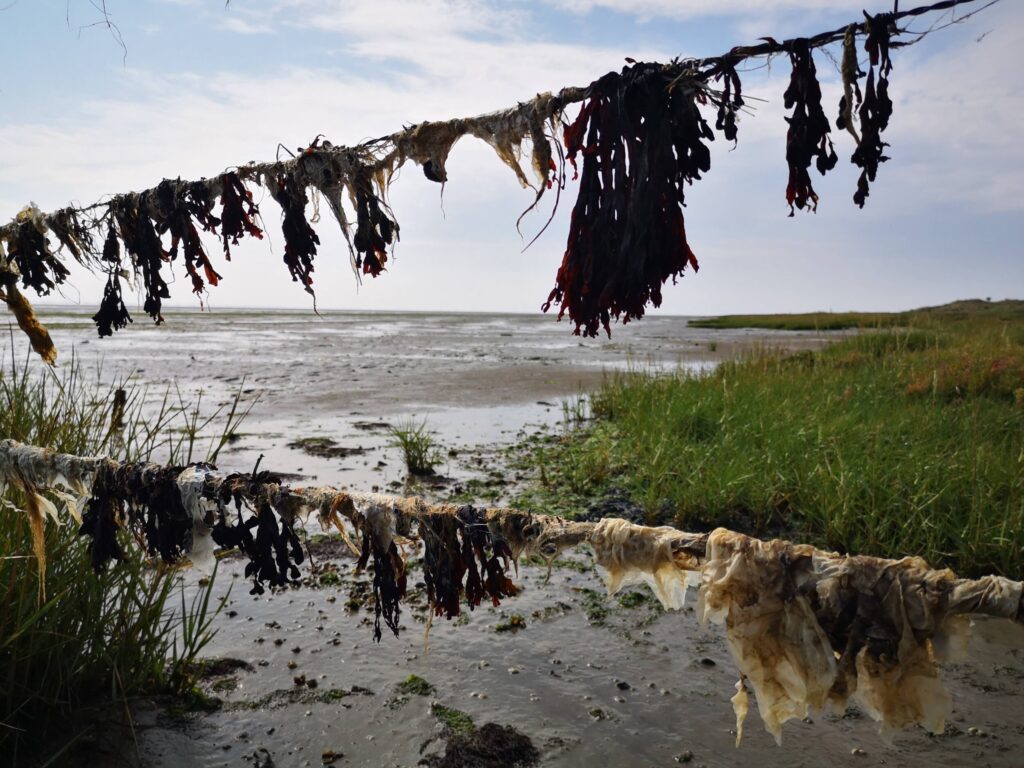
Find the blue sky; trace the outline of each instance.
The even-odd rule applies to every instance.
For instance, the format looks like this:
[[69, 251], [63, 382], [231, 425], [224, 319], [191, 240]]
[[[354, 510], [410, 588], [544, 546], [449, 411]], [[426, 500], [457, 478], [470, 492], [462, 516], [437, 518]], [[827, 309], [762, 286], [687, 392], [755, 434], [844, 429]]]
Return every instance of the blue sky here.
[[[584, 85], [630, 57], [647, 60], [716, 54], [765, 34], [781, 38], [837, 27], [859, 15], [862, 4], [841, 0], [420, 0], [233, 0], [226, 10], [222, 0], [106, 0], [128, 54], [103, 27], [85, 27], [100, 18], [88, 0], [7, 0], [0, 9], [0, 217], [12, 216], [31, 199], [45, 209], [154, 185], [163, 177], [213, 175], [234, 164], [273, 157], [278, 143], [297, 148], [321, 132], [336, 144], [353, 143], [416, 121], [477, 114], [568, 84]], [[828, 177], [814, 182], [822, 200], [817, 213], [787, 217], [782, 96], [789, 70], [782, 58], [744, 78], [744, 93], [758, 98], [756, 114], [743, 118], [738, 148], [716, 141], [711, 172], [688, 193], [687, 229], [702, 270], [666, 290], [663, 312], [675, 314], [832, 309], [899, 309], [970, 297], [1024, 297], [1024, 151], [1019, 140], [1024, 114], [1024, 88], [1016, 72], [1024, 42], [1024, 2], [1005, 0], [977, 16], [895, 54], [891, 90], [896, 110], [886, 138], [893, 146], [864, 211], [853, 206], [856, 170], [846, 162], [853, 148], [848, 137], [835, 135], [842, 164]], [[539, 311], [561, 258], [575, 186], [568, 187], [554, 224], [525, 254], [513, 223], [532, 198], [483, 143], [467, 137], [452, 152], [444, 194], [410, 165], [392, 189], [391, 201], [403, 230], [396, 261], [385, 275], [356, 288], [339, 233], [324, 220], [317, 226], [323, 243], [315, 271], [318, 303], [326, 308]], [[226, 279], [207, 297], [211, 306], [308, 306], [308, 297], [286, 276], [274, 202], [263, 205], [271, 242], [243, 247], [231, 264], [216, 264]], [[64, 297], [87, 305], [100, 299], [102, 280], [77, 271]], [[838, 76], [827, 56], [816, 58], [829, 114], [838, 100]], [[172, 292], [178, 304], [195, 305], [182, 274]], [[528, 237], [544, 223], [546, 211], [524, 221]]]

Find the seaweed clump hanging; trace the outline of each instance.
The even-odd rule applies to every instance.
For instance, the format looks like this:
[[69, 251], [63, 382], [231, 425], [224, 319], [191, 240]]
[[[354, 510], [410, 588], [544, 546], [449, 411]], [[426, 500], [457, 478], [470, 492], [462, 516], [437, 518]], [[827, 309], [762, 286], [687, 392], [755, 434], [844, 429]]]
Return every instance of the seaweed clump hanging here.
[[865, 48], [869, 56], [869, 68], [862, 102], [858, 113], [861, 125], [861, 140], [851, 159], [853, 163], [862, 169], [853, 200], [862, 209], [870, 192], [870, 185], [875, 179], [879, 165], [889, 159], [884, 153], [887, 143], [881, 140], [881, 133], [886, 129], [893, 110], [893, 105], [888, 93], [888, 77], [892, 68], [890, 56], [890, 27], [894, 17], [890, 14], [880, 14], [873, 17], [866, 14], [868, 31], [865, 41]]
[[791, 79], [784, 96], [784, 107], [793, 110], [793, 115], [784, 118], [788, 124], [786, 148], [786, 158], [789, 168], [789, 177], [786, 192], [786, 200], [790, 207], [790, 216], [794, 216], [794, 208], [816, 210], [818, 201], [809, 173], [812, 161], [821, 175], [835, 167], [839, 159], [829, 136], [830, 126], [821, 104], [822, 95], [809, 43], [806, 38], [799, 38], [790, 44], [789, 54], [792, 66]]
[[575, 169], [578, 157], [582, 157], [579, 194], [572, 213], [567, 247], [553, 289], [542, 308], [546, 312], [553, 302], [560, 305], [559, 318], [568, 313], [576, 335], [596, 336], [601, 326], [609, 336], [612, 317], [624, 322], [643, 317], [647, 305], [661, 306], [663, 282], [682, 275], [687, 265], [697, 270], [697, 260], [687, 242], [683, 212], [685, 187], [710, 169], [709, 144], [715, 135], [698, 110], [697, 98], [706, 99], [705, 83], [695, 77], [679, 76], [658, 63], [639, 63], [596, 80], [588, 89], [588, 97], [575, 121], [564, 129], [566, 156]]

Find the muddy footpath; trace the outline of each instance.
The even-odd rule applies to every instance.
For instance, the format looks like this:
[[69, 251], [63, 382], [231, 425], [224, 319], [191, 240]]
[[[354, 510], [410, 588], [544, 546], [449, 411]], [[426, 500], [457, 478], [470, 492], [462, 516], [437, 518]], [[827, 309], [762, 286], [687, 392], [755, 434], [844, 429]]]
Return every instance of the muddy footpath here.
[[[966, 659], [942, 669], [955, 703], [953, 717], [942, 736], [911, 729], [885, 745], [873, 721], [855, 708], [787, 724], [781, 747], [763, 729], [753, 706], [738, 749], [730, 699], [737, 676], [720, 627], [701, 627], [694, 616], [695, 593], [684, 611], [665, 613], [645, 586], [608, 600], [586, 549], [564, 554], [549, 573], [538, 563], [520, 563], [517, 597], [427, 626], [427, 606], [419, 569], [413, 566], [399, 634], [373, 643], [373, 608], [369, 577], [355, 574], [355, 559], [338, 538], [321, 534], [314, 522], [308, 527], [313, 563], [298, 586], [251, 596], [240, 559], [221, 560], [212, 592], [225, 603], [214, 623], [217, 634], [205, 650], [200, 696], [189, 706], [151, 700], [134, 705], [132, 733], [96, 747], [93, 765], [276, 767], [307, 766], [737, 766], [1024, 766], [1024, 628], [997, 621], [977, 620]], [[599, 384], [611, 370], [703, 368], [753, 347], [815, 348], [827, 335], [695, 330], [682, 318], [652, 317], [616, 331], [613, 341], [582, 342], [548, 317], [331, 313], [319, 319], [304, 313], [174, 313], [163, 328], [135, 328], [99, 344], [82, 313], [64, 311], [47, 317], [60, 349], [72, 348], [85, 365], [102, 365], [102, 377], [124, 376], [155, 391], [172, 380], [188, 398], [202, 390], [208, 403], [227, 403], [238, 390], [254, 408], [217, 463], [223, 470], [250, 470], [256, 460], [301, 482], [398, 492], [409, 488], [400, 456], [388, 437], [389, 426], [425, 419], [444, 450], [437, 481], [414, 489], [436, 498], [471, 497], [474, 488], [488, 488], [497, 502], [520, 481], [501, 462], [507, 446], [544, 430], [559, 429], [566, 400]], [[188, 592], [195, 593], [198, 575], [190, 573]]]

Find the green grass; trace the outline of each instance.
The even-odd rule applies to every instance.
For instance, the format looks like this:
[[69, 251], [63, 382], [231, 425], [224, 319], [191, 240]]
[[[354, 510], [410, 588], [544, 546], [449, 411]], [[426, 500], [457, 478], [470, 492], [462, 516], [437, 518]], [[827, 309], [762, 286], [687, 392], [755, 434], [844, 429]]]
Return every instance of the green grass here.
[[881, 328], [904, 327], [935, 321], [985, 318], [1011, 322], [1019, 320], [1024, 316], [1024, 301], [1012, 300], [993, 302], [985, 300], [976, 299], [953, 302], [945, 305], [923, 308], [907, 312], [877, 313], [847, 312], [843, 313], [823, 312], [792, 314], [728, 315], [689, 321], [690, 327], [713, 329], [759, 328], [777, 330], [839, 330], [861, 328]]
[[[194, 687], [194, 660], [211, 638], [210, 623], [219, 606], [211, 604], [212, 580], [187, 600], [176, 570], [151, 566], [125, 531], [121, 534], [128, 559], [100, 575], [93, 574], [86, 542], [69, 516], [61, 527], [48, 522], [45, 535], [46, 561], [46, 598], [40, 601], [39, 582], [26, 514], [0, 506], [0, 750], [11, 765], [40, 765], [72, 746], [96, 727], [95, 712], [124, 711], [131, 697], [160, 693], [187, 695]], [[32, 361], [21, 365], [0, 362], [0, 436], [78, 454], [107, 453], [128, 459], [156, 457], [173, 461], [189, 461], [199, 445], [199, 433], [208, 420], [167, 395], [143, 418], [144, 391], [128, 388], [121, 429], [111, 429], [113, 395], [118, 386], [104, 387], [89, 379], [74, 361], [57, 373]], [[214, 437], [206, 455], [216, 452], [238, 420], [237, 400], [220, 439]], [[18, 508], [24, 500], [10, 488], [3, 499]]]
[[428, 429], [426, 419], [418, 422], [411, 418], [398, 425], [390, 427], [388, 431], [392, 440], [390, 445], [400, 449], [409, 474], [414, 475], [433, 475], [436, 464], [441, 460], [439, 447], [433, 432]]
[[551, 436], [528, 445], [523, 462], [533, 468], [534, 483], [516, 502], [562, 513], [578, 511], [613, 488], [622, 489], [645, 510], [649, 522], [667, 522], [696, 531], [722, 525], [762, 535], [779, 535], [842, 551], [889, 556], [920, 554], [936, 566], [951, 566], [966, 575], [994, 572], [1017, 578], [1024, 576], [1024, 321], [995, 312], [919, 312], [913, 328], [868, 331], [840, 341], [819, 352], [787, 356], [764, 353], [746, 360], [724, 363], [710, 373], [662, 376], [634, 373], [613, 376], [591, 399], [592, 423], [566, 436]]

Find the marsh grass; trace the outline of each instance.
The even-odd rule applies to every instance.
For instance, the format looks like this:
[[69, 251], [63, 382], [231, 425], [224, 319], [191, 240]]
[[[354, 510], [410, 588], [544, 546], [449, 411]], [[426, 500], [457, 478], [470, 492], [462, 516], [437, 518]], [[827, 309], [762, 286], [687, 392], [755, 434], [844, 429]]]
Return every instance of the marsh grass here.
[[[57, 758], [100, 725], [89, 720], [93, 712], [127, 709], [131, 697], [158, 693], [183, 694], [193, 688], [193, 661], [212, 637], [211, 622], [220, 605], [211, 603], [213, 579], [188, 599], [177, 570], [151, 564], [125, 531], [121, 534], [128, 559], [98, 575], [93, 573], [86, 543], [69, 516], [60, 527], [49, 522], [46, 528], [46, 598], [40, 601], [38, 577], [27, 516], [0, 508], [0, 751], [11, 765], [41, 765]], [[169, 391], [144, 408], [147, 393], [120, 382], [105, 387], [89, 377], [74, 359], [59, 374], [28, 360], [20, 366], [12, 359], [0, 367], [0, 436], [76, 454], [106, 453], [129, 459], [152, 458], [171, 462], [190, 461], [200, 441], [199, 431], [213, 425], [195, 406], [189, 408], [179, 394], [177, 404]], [[246, 411], [238, 398], [217, 413], [226, 422], [223, 431], [210, 437], [208, 453], [217, 453]], [[113, 419], [114, 393], [125, 389], [123, 417]], [[23, 500], [10, 488], [5, 499], [19, 507]]]
[[569, 436], [551, 436], [529, 448], [526, 461], [536, 469], [537, 483], [519, 502], [561, 511], [578, 511], [613, 487], [623, 489], [643, 507], [650, 522], [667, 521], [692, 531], [724, 525], [763, 535], [780, 535], [843, 551], [889, 556], [922, 555], [935, 565], [950, 565], [966, 575], [996, 572], [1020, 579], [1024, 571], [1024, 321], [971, 315], [919, 318], [917, 327], [870, 331], [842, 340], [819, 352], [790, 355], [767, 353], [723, 364], [709, 373], [659, 376], [634, 372], [611, 377], [591, 399], [592, 425]]
[[388, 431], [391, 438], [390, 446], [400, 449], [409, 474], [421, 476], [434, 474], [436, 465], [441, 461], [440, 447], [433, 432], [428, 429], [426, 418], [418, 421], [414, 418], [410, 418], [395, 426], [390, 427]]

